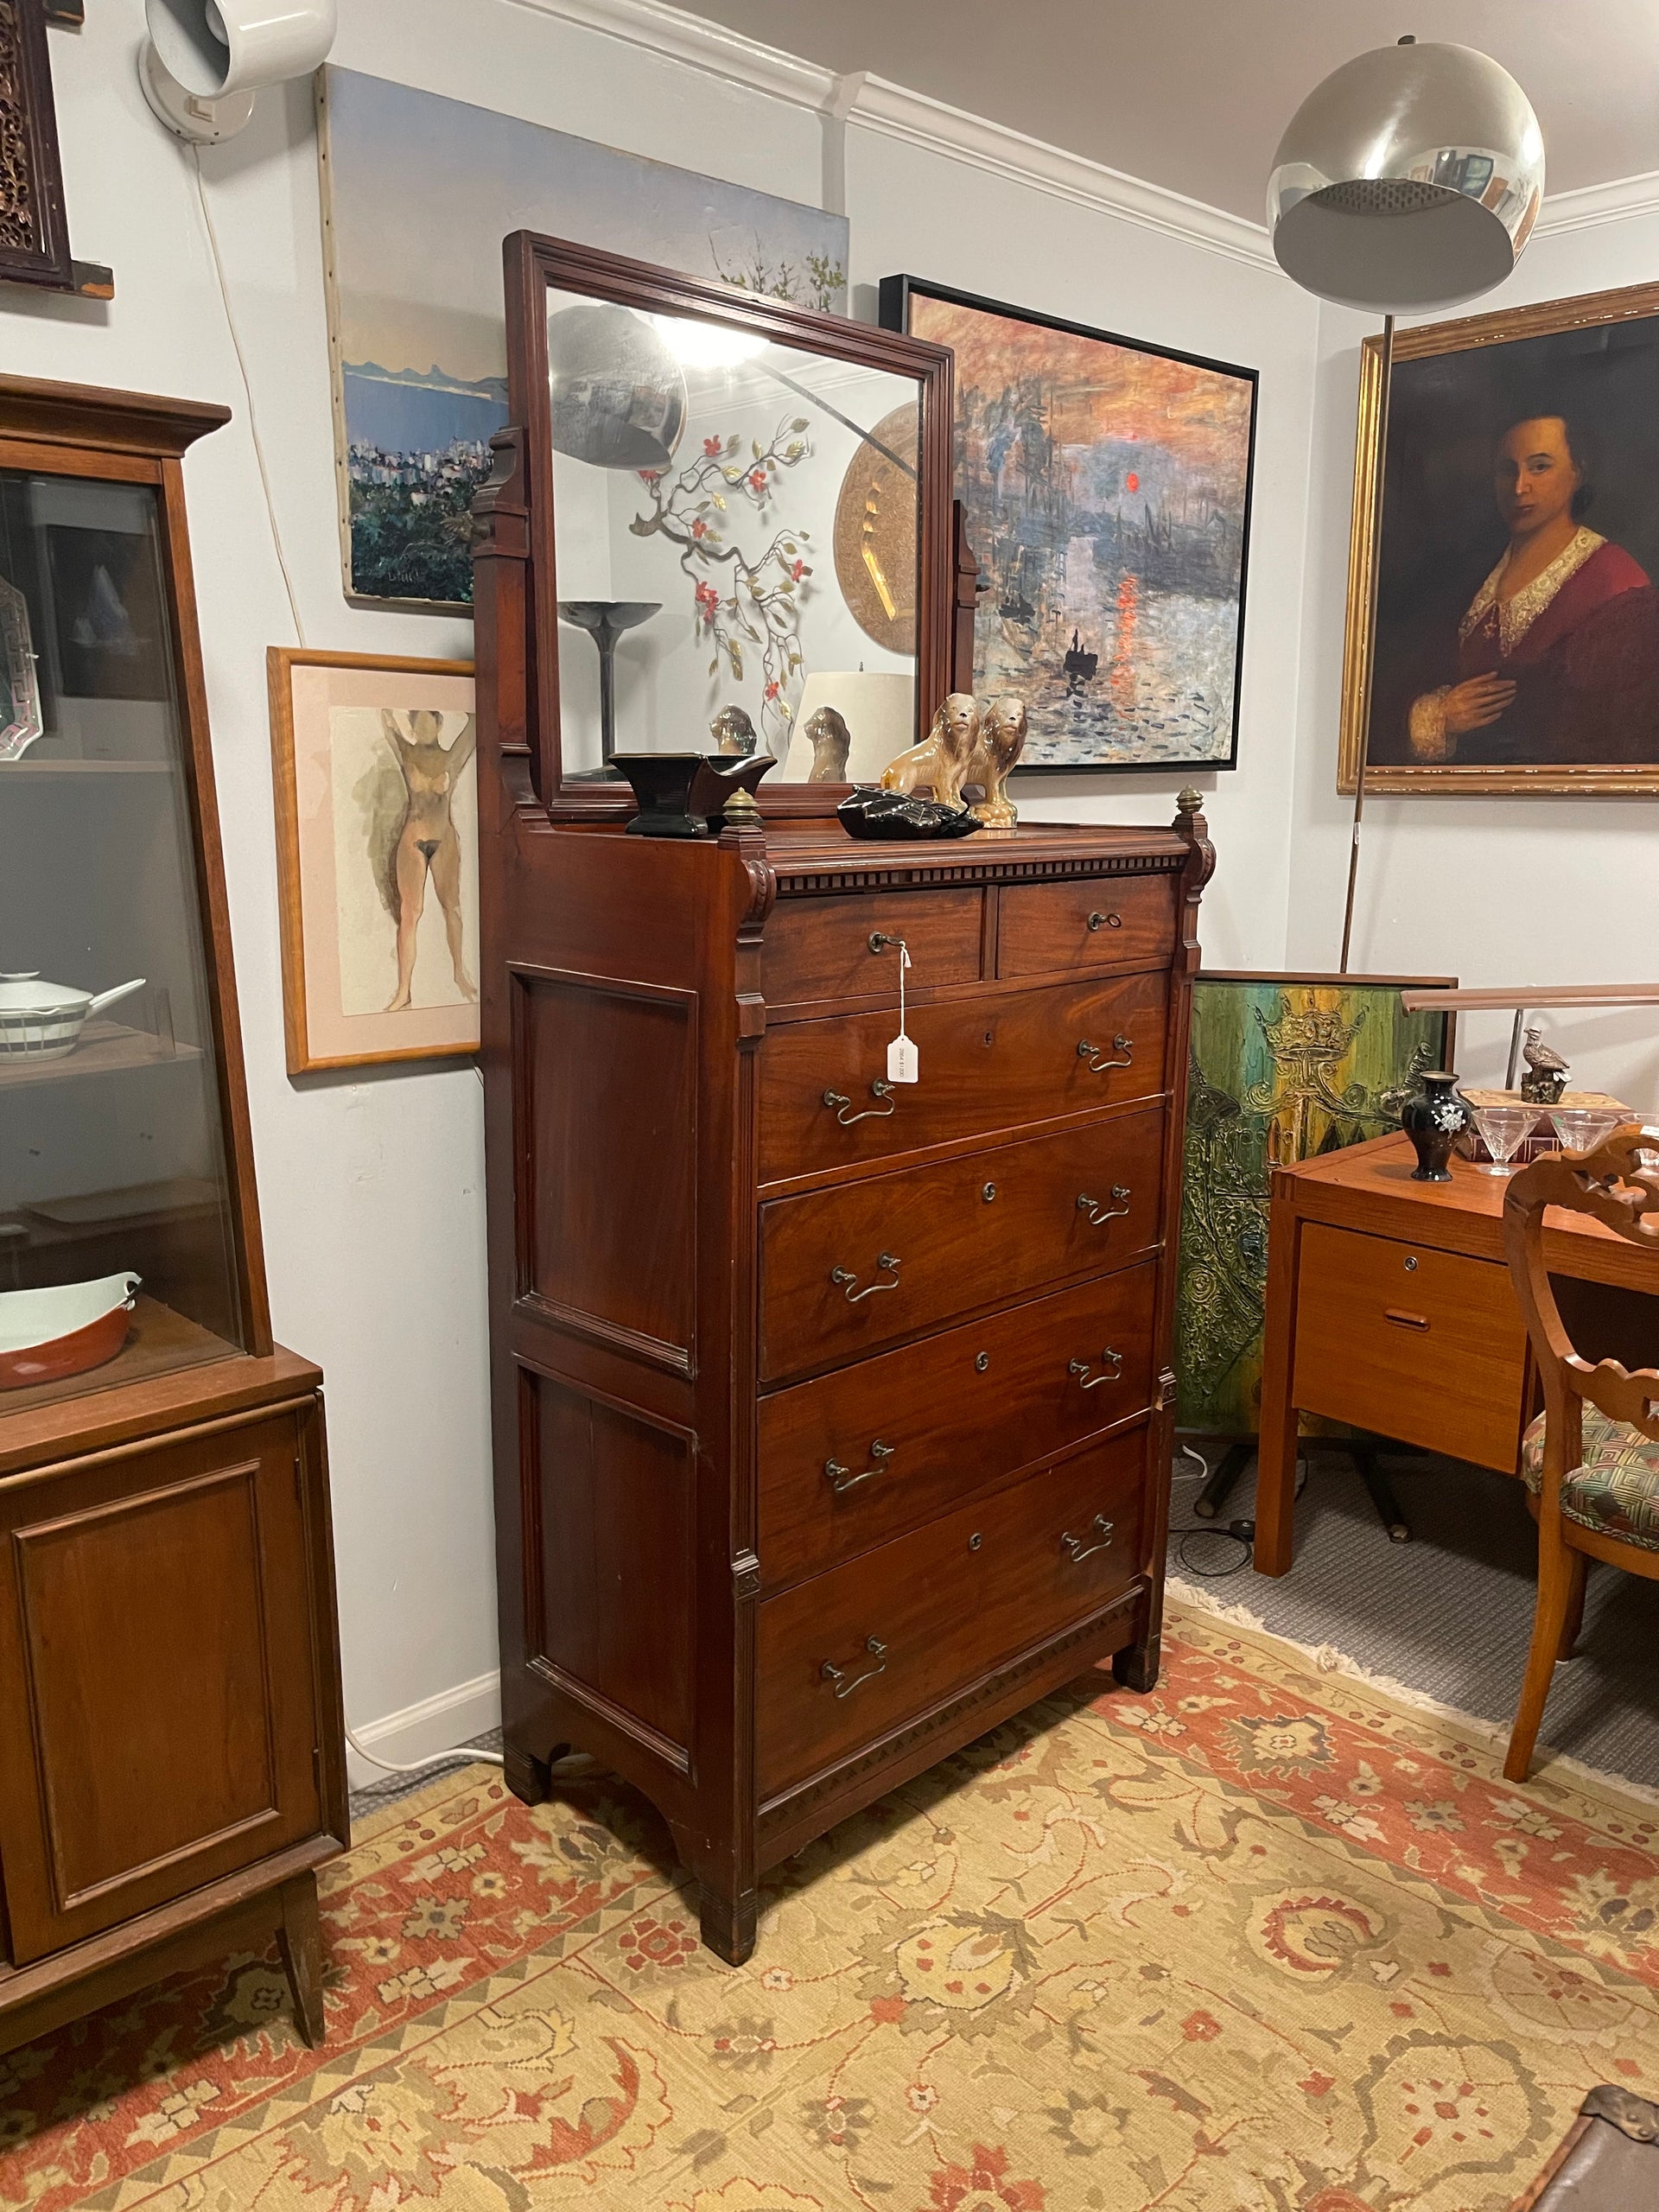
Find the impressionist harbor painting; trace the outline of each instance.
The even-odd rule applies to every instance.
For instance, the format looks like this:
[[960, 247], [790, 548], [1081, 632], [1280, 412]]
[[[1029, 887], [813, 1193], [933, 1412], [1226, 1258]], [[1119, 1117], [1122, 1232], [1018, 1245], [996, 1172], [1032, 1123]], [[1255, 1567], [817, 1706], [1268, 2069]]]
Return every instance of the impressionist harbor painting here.
[[1031, 318], [1017, 310], [898, 278], [883, 284], [883, 319], [955, 351], [957, 485], [982, 581], [976, 624], [975, 691], [1018, 690], [1027, 701], [1030, 734], [1022, 767], [1227, 766], [1235, 758], [1255, 393], [1255, 373]]

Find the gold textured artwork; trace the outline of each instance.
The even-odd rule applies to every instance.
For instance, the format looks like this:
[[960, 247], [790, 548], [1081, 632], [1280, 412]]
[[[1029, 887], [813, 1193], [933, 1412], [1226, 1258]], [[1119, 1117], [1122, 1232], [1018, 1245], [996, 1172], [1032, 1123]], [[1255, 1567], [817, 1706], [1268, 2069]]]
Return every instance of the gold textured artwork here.
[[879, 645], [904, 655], [915, 652], [918, 579], [917, 459], [919, 450], [919, 410], [912, 402], [893, 410], [876, 423], [848, 466], [837, 500], [834, 527], [834, 556], [841, 592], [861, 628]]

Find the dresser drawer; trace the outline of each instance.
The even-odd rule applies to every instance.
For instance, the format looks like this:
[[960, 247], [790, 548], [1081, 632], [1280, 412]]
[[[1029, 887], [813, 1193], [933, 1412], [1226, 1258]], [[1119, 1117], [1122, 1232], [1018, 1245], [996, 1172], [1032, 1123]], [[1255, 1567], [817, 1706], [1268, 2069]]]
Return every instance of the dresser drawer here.
[[970, 1505], [760, 1605], [758, 1624], [756, 1757], [761, 1796], [774, 1796], [958, 1691], [1018, 1653], [1089, 1616], [1131, 1584], [1140, 1569], [1146, 1440], [1136, 1431]]
[[1302, 1408], [1502, 1471], [1515, 1471], [1524, 1414], [1527, 1343], [1524, 1325], [1503, 1265], [1315, 1223], [1303, 1227], [1298, 1294], [1293, 1402]]
[[947, 1160], [770, 1202], [760, 1208], [760, 1372], [767, 1382], [840, 1363], [981, 1308], [1017, 1300], [1048, 1285], [1121, 1268], [1154, 1247], [1160, 1232], [1164, 1112], [1158, 1107]]
[[1173, 950], [1178, 877], [1169, 874], [1147, 874], [1007, 887], [1001, 890], [999, 910], [997, 974], [1003, 978], [1077, 969], [1132, 968], [1168, 964]]
[[965, 1497], [1147, 1407], [1151, 1402], [1155, 1266], [1148, 1262], [1087, 1285], [1046, 1297], [766, 1397], [760, 1407], [760, 1554], [766, 1589], [781, 1589], [930, 1520]]
[[898, 999], [899, 954], [893, 947], [871, 946], [872, 936], [903, 938], [913, 963], [906, 980], [907, 989], [973, 981], [981, 976], [983, 893], [977, 888], [949, 891], [853, 894], [780, 900], [766, 926], [762, 951], [762, 989], [769, 1005], [883, 995]]
[[919, 1050], [919, 1081], [887, 1085], [887, 1048], [897, 1031], [891, 1011], [779, 1026], [769, 1033], [760, 1048], [760, 1179], [764, 1183], [1155, 1096], [1164, 1088], [1167, 979], [1159, 974], [1069, 983], [1014, 996], [942, 1002], [908, 1008], [906, 1027]]

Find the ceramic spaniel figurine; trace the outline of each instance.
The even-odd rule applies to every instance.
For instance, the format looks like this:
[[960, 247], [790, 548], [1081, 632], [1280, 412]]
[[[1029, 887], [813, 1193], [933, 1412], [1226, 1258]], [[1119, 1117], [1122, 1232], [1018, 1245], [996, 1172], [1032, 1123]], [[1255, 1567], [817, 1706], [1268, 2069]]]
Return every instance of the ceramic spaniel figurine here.
[[963, 785], [969, 780], [981, 742], [980, 712], [970, 695], [954, 693], [947, 696], [935, 715], [928, 737], [898, 757], [882, 773], [881, 788], [910, 795], [926, 788], [936, 801], [959, 808]]
[[978, 820], [988, 827], [1013, 827], [1018, 821], [1017, 810], [1005, 791], [1007, 779], [1022, 755], [1027, 739], [1027, 711], [1023, 700], [1009, 694], [995, 701], [982, 700], [978, 702], [980, 740], [975, 758], [963, 781], [967, 785], [978, 784], [983, 789], [983, 799], [971, 809]]
[[813, 761], [807, 780], [815, 783], [837, 783], [845, 782], [852, 735], [842, 715], [834, 707], [824, 705], [817, 708], [804, 724], [804, 734], [813, 748]]

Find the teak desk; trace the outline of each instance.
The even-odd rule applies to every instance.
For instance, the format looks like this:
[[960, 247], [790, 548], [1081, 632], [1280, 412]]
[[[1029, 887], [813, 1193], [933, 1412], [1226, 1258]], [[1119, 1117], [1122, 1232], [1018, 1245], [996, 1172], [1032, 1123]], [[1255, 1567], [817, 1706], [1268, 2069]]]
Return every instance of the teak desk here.
[[[1528, 1338], [1503, 1261], [1501, 1216], [1506, 1182], [1454, 1157], [1449, 1185], [1414, 1182], [1410, 1141], [1397, 1134], [1276, 1170], [1273, 1178], [1255, 1546], [1255, 1571], [1277, 1577], [1290, 1568], [1299, 1413], [1313, 1414], [1515, 1475], [1522, 1433], [1534, 1408], [1535, 1385]], [[1626, 1358], [1631, 1315], [1604, 1292], [1659, 1294], [1659, 1262], [1586, 1217], [1554, 1213], [1546, 1218], [1546, 1256], [1581, 1350]], [[1658, 1309], [1638, 1309], [1637, 1334], [1649, 1336], [1648, 1365], [1659, 1332]], [[1572, 1283], [1603, 1287], [1603, 1294], [1571, 1300]]]

